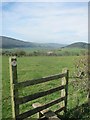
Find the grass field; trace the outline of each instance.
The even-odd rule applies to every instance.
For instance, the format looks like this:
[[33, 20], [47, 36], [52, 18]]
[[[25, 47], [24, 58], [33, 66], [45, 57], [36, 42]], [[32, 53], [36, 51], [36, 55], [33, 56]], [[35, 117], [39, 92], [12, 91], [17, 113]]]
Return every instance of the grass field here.
[[[39, 78], [45, 76], [51, 75], [59, 73], [61, 73], [63, 68], [68, 68], [70, 73], [69, 77], [70, 77], [69, 81], [69, 85], [68, 106], [68, 115], [71, 117], [75, 117], [80, 119], [78, 120], [89, 120], [90, 118], [89, 113], [90, 115], [90, 109], [85, 109], [87, 111], [82, 111], [84, 110], [85, 106], [83, 105], [82, 107], [82, 103], [83, 104], [87, 102], [86, 95], [87, 97], [87, 94], [85, 90], [84, 92], [79, 90], [79, 92], [77, 89], [73, 89], [73, 87], [71, 83], [71, 81], [75, 80], [75, 78], [71, 78], [73, 75], [75, 70], [74, 65], [76, 58], [78, 61], [79, 57], [80, 56], [64, 56], [60, 57], [52, 56], [38, 56], [34, 57], [34, 56], [32, 57], [18, 57], [17, 59], [18, 63], [18, 69], [17, 67], [18, 73], [18, 81], [22, 81], [29, 80], [35, 78]], [[3, 84], [2, 91], [2, 114], [3, 118], [11, 118], [12, 115], [11, 110], [11, 103], [10, 90], [10, 86], [9, 69], [9, 57], [2, 56], [2, 86]], [[43, 84], [41, 85], [43, 86], [37, 85], [31, 88], [30, 87], [26, 88], [20, 92], [20, 96], [28, 95], [29, 94], [37, 92], [35, 91], [40, 91], [48, 89], [52, 87], [52, 88], [58, 85], [60, 85], [60, 81], [59, 80], [55, 80], [55, 81]], [[49, 96], [44, 97], [31, 102], [31, 103], [27, 103], [26, 105], [20, 106], [21, 112], [28, 110], [31, 108], [31, 104], [34, 102], [38, 101], [42, 103], [46, 103], [51, 100], [55, 98], [59, 97], [60, 93], [57, 92], [55, 95], [55, 93]], [[54, 109], [58, 107], [59, 106], [53, 106], [55, 107], [51, 107], [51, 109]], [[78, 107], [76, 107], [77, 106], [78, 104]], [[77, 99], [78, 97], [78, 101]], [[75, 106], [76, 108], [75, 110]], [[72, 110], [73, 108], [73, 112]], [[77, 112], [78, 111], [80, 112]]]

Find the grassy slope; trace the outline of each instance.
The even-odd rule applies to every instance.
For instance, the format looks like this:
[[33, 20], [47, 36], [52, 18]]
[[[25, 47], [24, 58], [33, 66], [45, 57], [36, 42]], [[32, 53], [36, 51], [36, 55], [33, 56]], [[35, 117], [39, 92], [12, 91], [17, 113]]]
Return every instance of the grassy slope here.
[[[67, 67], [70, 71], [70, 75], [71, 77], [74, 71], [74, 60], [80, 58], [76, 56], [62, 57], [43, 57], [37, 56], [39, 57], [24, 57], [18, 58], [18, 80], [20, 81], [29, 80], [27, 79], [37, 78], [49, 75], [58, 73], [62, 71], [62, 67], [63, 68]], [[2, 73], [3, 91], [3, 98], [2, 102], [3, 106], [3, 112], [2, 110], [3, 116], [3, 118], [11, 117], [11, 105], [10, 100], [11, 100], [9, 96], [10, 96], [10, 85], [9, 74], [9, 70], [8, 57], [3, 57], [2, 65], [3, 65]], [[42, 91], [44, 88], [46, 91], [46, 87], [48, 89], [52, 87], [54, 87], [60, 84], [60, 81], [57, 80], [55, 81], [44, 84], [42, 84], [42, 88], [40, 85], [38, 85], [35, 87], [29, 87], [22, 90], [22, 94], [20, 91], [20, 96], [22, 96], [27, 95], [31, 93], [35, 93], [37, 91]], [[69, 96], [68, 109], [70, 109], [76, 106], [77, 105], [76, 96], [72, 96], [73, 95]], [[51, 100], [55, 98], [55, 97], [59, 97], [59, 94], [61, 93], [56, 92], [58, 93], [49, 96], [43, 97], [45, 98], [39, 99], [39, 100], [41, 103], [46, 103]], [[21, 111], [22, 113], [25, 109], [27, 110], [31, 108], [30, 106], [32, 103], [33, 102], [38, 101], [38, 100], [36, 100], [29, 103], [24, 106], [21, 106]], [[81, 101], [80, 104], [84, 103], [86, 101], [86, 97], [85, 94], [77, 94], [77, 95]], [[73, 85], [69, 84], [69, 93], [73, 93], [77, 91], [74, 91], [72, 86]], [[71, 80], [70, 78], [69, 83]], [[4, 99], [7, 98], [9, 99]], [[59, 106], [54, 106], [57, 107]], [[52, 108], [53, 110], [53, 107]]]

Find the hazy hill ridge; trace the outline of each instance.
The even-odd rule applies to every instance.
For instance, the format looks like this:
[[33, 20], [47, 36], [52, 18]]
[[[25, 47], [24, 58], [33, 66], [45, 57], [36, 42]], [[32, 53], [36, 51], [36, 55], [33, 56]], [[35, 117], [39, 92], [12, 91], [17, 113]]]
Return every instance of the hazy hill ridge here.
[[90, 47], [90, 44], [83, 42], [78, 42], [71, 44], [65, 47], [68, 48], [83, 48], [88, 49], [86, 48]]
[[[33, 47], [34, 45], [34, 44], [30, 42], [26, 42], [12, 38], [3, 36], [0, 36], [0, 42], [2, 39], [2, 48], [14, 48], [27, 47]], [[0, 45], [0, 47], [1, 47], [1, 46]]]
[[[55, 43], [39, 43], [27, 42], [13, 38], [8, 37], [4, 36], [0, 36], [0, 43], [3, 43], [1, 44], [0, 44], [0, 48], [4, 48], [8, 49], [13, 48], [49, 48], [54, 49], [55, 48], [56, 49], [64, 47], [65, 48], [87, 48], [88, 46], [88, 44], [83, 42], [79, 42], [68, 45], [61, 44]], [[89, 46], [90, 48], [90, 43]]]
[[1, 47], [4, 48], [10, 48], [8, 49], [13, 48], [59, 48], [64, 46], [66, 45], [54, 43], [37, 43], [31, 42], [27, 42], [20, 40], [8, 37], [4, 36], [0, 36], [0, 43], [2, 40], [2, 47], [0, 44], [0, 49]]

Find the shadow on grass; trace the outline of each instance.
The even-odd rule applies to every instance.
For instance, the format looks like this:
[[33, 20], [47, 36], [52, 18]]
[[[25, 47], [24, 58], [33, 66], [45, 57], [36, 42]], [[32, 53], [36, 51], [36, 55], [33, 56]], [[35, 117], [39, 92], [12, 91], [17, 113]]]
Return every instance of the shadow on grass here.
[[78, 106], [70, 110], [68, 110], [66, 116], [62, 118], [64, 119], [61, 120], [90, 120], [90, 106], [86, 103], [84, 104], [83, 104], [80, 106]]

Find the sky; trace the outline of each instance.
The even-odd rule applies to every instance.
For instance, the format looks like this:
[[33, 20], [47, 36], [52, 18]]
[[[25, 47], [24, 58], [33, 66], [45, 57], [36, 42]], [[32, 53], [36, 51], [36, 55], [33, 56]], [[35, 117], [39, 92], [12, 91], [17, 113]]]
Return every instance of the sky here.
[[0, 4], [0, 13], [2, 13], [2, 16], [0, 16], [2, 18], [2, 22], [1, 20], [0, 24], [2, 23], [2, 32], [0, 28], [0, 31], [1, 35], [7, 36], [10, 37], [15, 38], [26, 41], [41, 43], [55, 43], [68, 44], [76, 42], [88, 42], [88, 2], [2, 2], [2, 7]]

